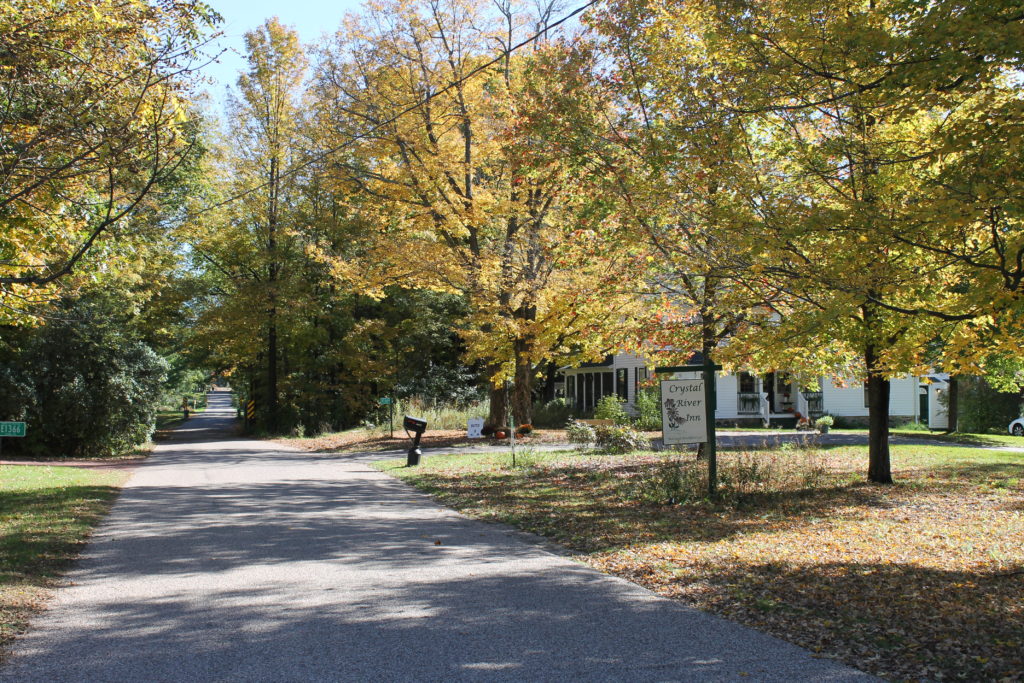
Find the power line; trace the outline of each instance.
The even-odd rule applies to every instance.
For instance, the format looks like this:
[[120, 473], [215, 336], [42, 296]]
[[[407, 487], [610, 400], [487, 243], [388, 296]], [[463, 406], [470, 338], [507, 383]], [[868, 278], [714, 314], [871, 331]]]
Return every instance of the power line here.
[[[552, 30], [595, 5], [601, 0], [590, 0], [552, 24], [546, 25], [543, 29], [514, 45], [503, 50], [491, 60], [473, 69], [461, 78], [451, 82], [436, 92], [428, 93], [425, 97], [365, 131], [336, 146], [314, 156], [280, 174], [277, 179], [289, 177], [314, 164], [352, 145], [358, 140], [371, 134], [385, 126], [390, 125], [407, 114], [425, 105], [435, 98], [465, 83], [482, 72], [494, 66], [517, 50], [537, 40]], [[268, 186], [271, 181], [266, 181], [241, 191], [217, 203], [200, 209], [187, 215], [184, 220], [192, 219], [243, 198]]]

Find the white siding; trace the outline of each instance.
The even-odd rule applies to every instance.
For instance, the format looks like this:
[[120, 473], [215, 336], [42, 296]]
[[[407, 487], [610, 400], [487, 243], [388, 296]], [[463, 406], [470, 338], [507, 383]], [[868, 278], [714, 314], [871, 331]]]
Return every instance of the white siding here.
[[919, 402], [918, 395], [920, 380], [916, 377], [906, 377], [891, 380], [890, 396], [890, 415], [904, 417], [917, 417], [919, 410]]
[[[838, 416], [857, 417], [868, 417], [868, 409], [865, 403], [865, 392], [863, 384], [850, 382], [845, 386], [839, 386], [834, 380], [826, 378], [822, 382], [823, 406], [825, 412]], [[915, 376], [893, 379], [890, 386], [890, 415], [912, 417], [916, 415], [917, 388], [919, 381]]]
[[732, 374], [722, 374], [718, 376], [717, 385], [717, 394], [716, 419], [735, 419], [739, 417], [737, 401], [738, 377]]
[[948, 429], [949, 425], [948, 411], [947, 408], [940, 399], [940, 396], [945, 396], [949, 386], [948, 382], [936, 382], [929, 385], [929, 414], [926, 418], [928, 427], [935, 430], [944, 429]]

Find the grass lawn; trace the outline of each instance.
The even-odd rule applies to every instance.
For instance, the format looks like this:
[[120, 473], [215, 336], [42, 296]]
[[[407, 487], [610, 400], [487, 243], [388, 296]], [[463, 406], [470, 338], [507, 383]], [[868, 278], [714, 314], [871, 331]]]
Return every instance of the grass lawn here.
[[60, 577], [83, 547], [91, 530], [109, 508], [129, 473], [125, 470], [91, 469], [62, 466], [0, 466], [0, 661], [15, 635], [24, 629], [30, 616], [41, 609]]
[[720, 453], [724, 496], [714, 504], [701, 497], [703, 469], [690, 455], [583, 456], [571, 453], [526, 455], [526, 466], [511, 468], [508, 455], [482, 454], [428, 456], [419, 469], [402, 468], [403, 461], [379, 462], [378, 467], [435, 495], [444, 503], [476, 517], [507, 523], [548, 537], [572, 549], [584, 563], [642, 584], [657, 592], [754, 627], [875, 674], [895, 680], [1021, 680], [1024, 676], [1024, 455], [938, 445], [893, 447], [895, 486], [869, 485], [863, 481], [867, 458], [865, 446], [808, 451], [785, 448], [772, 451]]

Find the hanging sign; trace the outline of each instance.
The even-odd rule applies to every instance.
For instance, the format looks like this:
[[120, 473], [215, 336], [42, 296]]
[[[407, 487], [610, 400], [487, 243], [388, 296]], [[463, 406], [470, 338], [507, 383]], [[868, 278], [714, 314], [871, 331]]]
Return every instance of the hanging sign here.
[[705, 389], [705, 381], [701, 379], [675, 379], [661, 381], [663, 433], [663, 441], [665, 445], [672, 445], [706, 443], [708, 439], [707, 418], [707, 399]]

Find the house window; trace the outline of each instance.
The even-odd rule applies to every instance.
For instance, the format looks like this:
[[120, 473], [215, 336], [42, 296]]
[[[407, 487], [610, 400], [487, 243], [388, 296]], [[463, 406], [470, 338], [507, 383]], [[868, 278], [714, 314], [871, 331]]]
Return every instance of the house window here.
[[628, 401], [628, 368], [621, 368], [616, 370], [615, 385], [616, 394], [621, 401]]
[[757, 391], [757, 385], [755, 376], [748, 372], [742, 372], [738, 375], [737, 392], [737, 412], [742, 415], [748, 415], [759, 414], [761, 411], [760, 395]]
[[576, 386], [576, 375], [572, 375], [567, 377], [565, 382], [567, 403], [574, 403], [576, 394], [575, 388]]
[[610, 396], [614, 394], [614, 377], [612, 372], [604, 372], [603, 373], [599, 373], [601, 377], [602, 387], [602, 396]]
[[638, 396], [641, 388], [640, 385], [642, 381], [648, 379], [648, 370], [645, 366], [644, 368], [635, 368], [634, 383], [634, 397]]
[[585, 373], [583, 376], [584, 380], [585, 394], [583, 404], [584, 410], [588, 410], [595, 405], [594, 380], [593, 373]]

